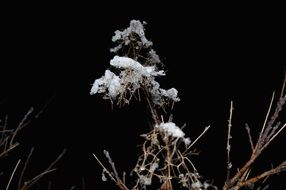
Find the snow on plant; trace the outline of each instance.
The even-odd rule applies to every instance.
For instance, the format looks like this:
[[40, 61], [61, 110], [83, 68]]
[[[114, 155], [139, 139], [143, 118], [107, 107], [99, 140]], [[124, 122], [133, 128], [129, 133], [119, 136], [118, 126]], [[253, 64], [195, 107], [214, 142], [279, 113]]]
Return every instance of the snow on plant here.
[[[191, 154], [190, 150], [195, 142], [202, 136], [199, 136], [192, 144], [190, 138], [186, 137], [184, 132], [173, 121], [164, 122], [163, 117], [158, 114], [159, 109], [169, 105], [170, 102], [179, 102], [178, 92], [175, 88], [165, 89], [161, 88], [159, 82], [156, 81], [156, 77], [164, 77], [166, 72], [162, 69], [163, 65], [155, 50], [152, 49], [152, 42], [145, 37], [144, 26], [140, 21], [132, 20], [129, 27], [122, 31], [116, 31], [111, 40], [119, 44], [110, 51], [117, 54], [110, 60], [111, 70], [106, 70], [104, 75], [100, 78], [95, 80], [91, 89], [90, 94], [103, 94], [103, 98], [109, 99], [113, 102], [116, 101], [120, 105], [128, 104], [134, 95], [140, 99], [143, 94], [143, 98], [149, 106], [153, 121], [153, 128], [149, 133], [141, 135], [145, 139], [142, 148], [142, 155], [138, 157], [138, 161], [131, 173], [136, 176], [135, 183], [132, 188], [128, 188], [124, 181], [119, 177], [114, 164], [108, 152], [103, 151], [108, 160], [113, 172], [109, 172], [96, 156], [94, 155], [103, 168], [102, 179], [106, 180], [106, 174], [117, 184], [120, 189], [126, 190], [131, 189], [136, 190], [147, 189], [147, 187], [159, 187], [166, 190], [173, 189], [174, 182], [180, 186], [195, 190], [202, 189], [207, 186], [213, 186], [205, 181], [201, 181], [202, 179], [194, 165], [189, 158]], [[202, 134], [206, 132], [209, 127], [206, 127]]]
[[[140, 21], [131, 20], [130, 27], [121, 32], [122, 31], [116, 31], [112, 39], [115, 42], [119, 41], [119, 45], [112, 49], [111, 52], [117, 52], [129, 46], [129, 53], [120, 56], [116, 54], [110, 62], [110, 64], [118, 75], [109, 70], [105, 70], [105, 75], [100, 78], [95, 80], [91, 89], [90, 94], [104, 94], [104, 98], [114, 101], [118, 101], [119, 104], [123, 103], [124, 104], [129, 103], [132, 97], [137, 94], [138, 95], [140, 89], [151, 96], [151, 101], [156, 105], [163, 106], [167, 102], [172, 101], [176, 102], [180, 101], [178, 95], [178, 91], [174, 88], [167, 90], [163, 89], [155, 79], [155, 77], [161, 77], [165, 75], [165, 70], [158, 70], [161, 63], [158, 55], [156, 53], [152, 48], [152, 42], [147, 40], [144, 33], [144, 28]], [[140, 52], [147, 49], [147, 55], [145, 56]]]
[[[131, 173], [135, 179], [134, 183], [126, 184], [125, 175], [120, 179], [114, 163], [108, 151], [104, 150], [104, 153], [111, 167], [112, 172], [108, 170], [95, 154], [93, 154], [96, 159], [103, 169], [102, 176], [102, 180], [107, 181], [106, 174], [122, 190], [141, 190], [152, 189], [169, 190], [180, 189], [197, 190], [216, 189], [218, 188], [202, 178], [195, 166], [192, 162], [190, 156], [194, 154], [193, 146], [204, 134], [209, 129], [209, 125], [193, 142], [190, 138], [185, 137], [185, 133], [172, 121], [171, 116], [166, 123], [164, 120], [166, 113], [165, 108], [172, 103], [180, 101], [177, 90], [173, 88], [166, 90], [162, 88], [155, 78], [165, 76], [164, 66], [156, 52], [152, 48], [153, 43], [146, 38], [144, 28], [145, 22], [142, 23], [136, 20], [131, 20], [128, 28], [122, 31], [117, 30], [112, 38], [113, 42], [118, 44], [109, 51], [116, 54], [110, 61], [111, 70], [106, 70], [104, 75], [100, 78], [95, 80], [91, 89], [90, 94], [103, 94], [103, 98], [108, 99], [120, 105], [129, 104], [133, 96], [139, 100], [143, 99], [148, 106], [153, 120], [153, 126], [152, 130], [145, 134], [140, 135], [145, 139], [142, 145], [142, 153], [139, 157], [135, 166]], [[248, 187], [260, 180], [277, 173], [286, 170], [286, 160], [276, 167], [257, 175], [250, 177], [251, 166], [259, 155], [282, 130], [286, 128], [286, 124], [276, 123], [276, 120], [286, 100], [286, 96], [284, 90], [286, 79], [286, 75], [280, 98], [275, 111], [269, 120], [270, 107], [259, 137], [256, 144], [252, 140], [249, 127], [247, 129], [252, 150], [252, 154], [248, 162], [241, 168], [236, 171], [232, 177], [230, 154], [231, 147], [230, 143], [231, 135], [231, 124], [233, 105], [231, 101], [230, 117], [228, 125], [227, 152], [227, 177], [222, 190], [237, 190], [244, 187]], [[163, 115], [158, 113], [163, 110]]]
[[162, 131], [167, 133], [167, 135], [177, 138], [181, 138], [183, 139], [185, 144], [188, 145], [192, 142], [191, 141], [190, 138], [184, 138], [185, 134], [178, 126], [177, 127], [175, 123], [171, 122], [166, 122], [168, 123], [160, 123], [160, 125], [156, 125], [154, 126], [160, 130], [158, 131]]

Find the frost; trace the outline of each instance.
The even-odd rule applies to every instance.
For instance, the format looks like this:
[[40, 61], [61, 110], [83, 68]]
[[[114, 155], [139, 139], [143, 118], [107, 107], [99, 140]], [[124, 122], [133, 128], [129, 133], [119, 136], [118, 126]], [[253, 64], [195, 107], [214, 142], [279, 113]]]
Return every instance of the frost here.
[[183, 187], [188, 187], [188, 176], [183, 174], [182, 172], [181, 174], [179, 174], [180, 181], [178, 182], [181, 183]]
[[[122, 31], [117, 30], [112, 38], [112, 41], [115, 42], [120, 40], [124, 41], [122, 43], [126, 45], [128, 45], [130, 42], [130, 38], [132, 37], [132, 33], [134, 33], [138, 35], [140, 39], [140, 44], [145, 47], [149, 47], [152, 46], [152, 42], [146, 39], [145, 35], [144, 28], [143, 24], [139, 21], [135, 20], [131, 20], [130, 22], [130, 26], [124, 30]], [[119, 45], [115, 47], [110, 50], [112, 52], [117, 52], [122, 46], [122, 44], [119, 44]]]
[[107, 179], [105, 175], [105, 170], [103, 170], [102, 175], [102, 181], [107, 181]]
[[227, 146], [227, 151], [229, 152], [231, 149], [231, 145], [229, 143]]
[[197, 182], [192, 183], [191, 187], [192, 185], [192, 188], [197, 189], [199, 189], [204, 186], [202, 184], [200, 181], [195, 181]]
[[191, 143], [191, 142], [190, 138], [185, 138], [184, 141], [185, 144], [188, 145]]
[[210, 188], [210, 184], [206, 182], [204, 182], [203, 187], [204, 185], [204, 189], [208, 189], [209, 186]]
[[181, 100], [176, 96], [178, 95], [178, 91], [174, 88], [172, 88], [168, 90], [167, 91], [163, 89], [160, 89], [162, 95], [171, 99], [176, 102]]
[[152, 173], [159, 167], [158, 163], [153, 163], [150, 168], [150, 172]]
[[121, 89], [120, 78], [112, 72], [110, 70], [106, 70], [105, 73], [105, 75], [98, 79], [96, 79], [91, 89], [91, 90], [90, 94], [92, 95], [98, 93], [106, 93], [113, 99], [115, 99], [118, 94], [120, 93]]
[[153, 64], [160, 63], [161, 61], [159, 57], [156, 52], [152, 49], [151, 49], [148, 54], [150, 59], [150, 62]]
[[232, 163], [230, 161], [227, 166], [229, 170], [230, 169], [232, 168]]
[[143, 175], [140, 175], [139, 179], [140, 177], [140, 183], [144, 185], [151, 185], [152, 181], [151, 177], [147, 177]]
[[160, 84], [158, 82], [154, 81], [152, 81], [152, 83], [153, 87], [151, 91], [152, 99], [152, 100], [154, 104], [162, 106], [165, 102], [164, 101], [164, 97], [168, 99], [173, 100], [175, 102], [181, 101], [180, 100], [178, 97], [178, 91], [174, 88], [170, 88], [172, 89], [167, 90], [160, 88]]

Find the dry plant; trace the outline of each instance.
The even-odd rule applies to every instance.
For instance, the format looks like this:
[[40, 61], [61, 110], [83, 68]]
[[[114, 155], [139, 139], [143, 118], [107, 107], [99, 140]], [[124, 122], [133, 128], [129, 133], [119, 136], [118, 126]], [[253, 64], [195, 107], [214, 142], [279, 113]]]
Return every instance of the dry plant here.
[[[116, 54], [110, 62], [111, 69], [106, 70], [103, 77], [96, 79], [91, 89], [91, 94], [103, 94], [103, 98], [111, 100], [112, 104], [116, 102], [120, 107], [130, 103], [133, 97], [139, 101], [144, 100], [148, 106], [153, 123], [151, 131], [146, 134], [141, 135], [144, 139], [142, 146], [142, 153], [138, 158], [137, 162], [131, 174], [134, 179], [133, 183], [127, 184], [125, 173], [120, 177], [108, 151], [104, 150], [104, 153], [111, 167], [110, 171], [94, 153], [93, 155], [97, 161], [103, 168], [102, 177], [103, 182], [107, 180], [106, 174], [121, 190], [140, 190], [153, 189], [168, 190], [183, 189], [194, 190], [217, 189], [219, 188], [202, 177], [191, 160], [191, 156], [195, 154], [194, 144], [206, 133], [210, 126], [205, 128], [199, 136], [192, 142], [189, 138], [185, 137], [185, 133], [172, 120], [171, 113], [167, 122], [163, 121], [168, 115], [168, 110], [172, 111], [175, 102], [181, 101], [178, 96], [178, 91], [174, 88], [167, 90], [160, 88], [160, 84], [156, 81], [156, 77], [161, 77], [165, 75], [163, 68], [164, 66], [156, 53], [152, 48], [152, 42], [146, 39], [144, 29], [144, 25], [140, 21], [132, 20], [129, 27], [122, 31], [116, 31], [111, 41], [119, 43], [110, 51]], [[243, 187], [250, 187], [255, 183], [262, 179], [285, 170], [286, 168], [286, 161], [275, 167], [258, 175], [250, 176], [251, 168], [256, 159], [262, 152], [278, 135], [285, 128], [286, 124], [282, 124], [276, 121], [286, 99], [285, 90], [285, 80], [282, 91], [275, 110], [271, 118], [269, 116], [274, 98], [274, 94], [263, 126], [256, 144], [254, 144], [250, 133], [250, 128], [246, 126], [252, 151], [249, 161], [232, 176], [231, 171], [232, 166], [230, 158], [231, 143], [230, 145], [233, 108], [233, 103], [231, 102], [230, 114], [228, 123], [227, 150], [227, 163], [226, 180], [224, 186], [220, 189], [227, 190], [237, 190]]]
[[17, 129], [9, 129], [7, 128], [8, 124], [8, 117], [7, 115], [2, 123], [0, 119], [0, 159], [8, 155], [9, 153], [10, 152], [20, 144], [17, 142], [15, 142], [15, 138], [22, 129], [26, 126], [27, 126], [30, 121], [29, 122], [28, 118], [31, 114], [33, 112], [33, 108], [31, 108], [25, 115], [16, 128]]
[[[23, 190], [28, 190], [34, 185], [44, 176], [56, 170], [56, 168], [54, 168], [55, 164], [60, 160], [65, 153], [66, 150], [63, 150], [63, 152], [59, 154], [59, 155], [45, 170], [36, 175], [30, 179], [24, 180], [24, 175], [26, 171], [34, 150], [34, 146], [30, 151], [27, 158], [26, 159], [22, 165], [22, 159], [18, 159], [17, 163], [16, 163], [14, 168], [10, 175], [9, 179], [6, 186], [5, 190], [9, 190], [12, 185], [14, 180], [15, 181], [12, 189]], [[33, 108], [30, 108], [30, 109], [19, 123], [15, 129], [8, 129], [8, 116], [6, 116], [4, 122], [0, 122], [0, 160], [5, 157], [10, 155], [8, 154], [17, 147], [20, 143], [16, 142], [16, 138], [19, 132], [31, 122], [31, 119], [28, 118], [32, 116]], [[41, 112], [40, 112], [33, 117], [37, 118]], [[16, 175], [17, 171], [19, 171], [19, 175]], [[15, 176], [17, 176], [17, 179], [15, 179]]]
[[105, 70], [105, 75], [95, 81], [91, 90], [91, 94], [102, 93], [104, 99], [110, 99], [112, 103], [117, 102], [117, 105], [122, 106], [129, 104], [133, 97], [139, 101], [144, 100], [148, 106], [152, 120], [152, 129], [149, 133], [141, 135], [145, 139], [142, 148], [142, 153], [138, 158], [136, 165], [131, 173], [134, 178], [135, 175], [135, 181], [133, 185], [127, 185], [125, 179], [125, 174], [120, 178], [108, 151], [104, 150], [104, 153], [112, 168], [112, 172], [108, 170], [95, 154], [93, 154], [96, 159], [103, 168], [103, 180], [107, 179], [104, 174], [107, 174], [117, 185], [121, 190], [138, 190], [157, 187], [163, 190], [172, 190], [176, 187], [181, 187], [194, 190], [205, 189], [212, 187], [217, 188], [203, 179], [190, 159], [190, 156], [197, 153], [193, 150], [193, 145], [198, 141], [209, 128], [209, 126], [192, 142], [176, 124], [172, 122], [172, 117], [169, 117], [168, 122], [164, 122], [164, 117], [168, 114], [166, 110], [173, 108], [175, 102], [179, 102], [178, 92], [174, 87], [167, 90], [160, 88], [160, 84], [154, 78], [161, 77], [165, 75], [164, 67], [157, 54], [152, 48], [152, 42], [147, 40], [145, 36], [143, 24], [139, 21], [132, 20], [129, 27], [122, 31], [117, 31], [111, 40], [120, 44], [110, 50], [117, 54], [110, 62], [111, 66], [115, 67], [115, 73], [109, 70]]
[[279, 115], [285, 103], [286, 99], [285, 85], [286, 83], [286, 73], [285, 76], [281, 92], [274, 111], [270, 118], [270, 114], [273, 108], [274, 94], [273, 93], [269, 107], [261, 130], [259, 134], [258, 138], [254, 144], [250, 129], [250, 127], [246, 124], [246, 129], [248, 136], [250, 145], [252, 151], [249, 160], [230, 178], [231, 163], [230, 158], [231, 145], [230, 144], [232, 123], [231, 123], [233, 111], [233, 104], [231, 101], [230, 114], [228, 124], [227, 152], [227, 176], [223, 190], [237, 190], [243, 187], [251, 187], [257, 182], [261, 180], [266, 179], [270, 176], [281, 172], [286, 170], [286, 159], [278, 165], [270, 169], [258, 174], [251, 174], [252, 167], [256, 160], [262, 153], [271, 143], [286, 127], [286, 123], [282, 123], [278, 121]]

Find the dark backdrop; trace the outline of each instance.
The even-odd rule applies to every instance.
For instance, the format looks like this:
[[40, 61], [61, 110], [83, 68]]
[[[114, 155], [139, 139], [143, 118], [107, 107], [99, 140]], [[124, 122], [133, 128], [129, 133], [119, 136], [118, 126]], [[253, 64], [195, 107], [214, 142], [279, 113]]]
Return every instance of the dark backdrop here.
[[[250, 149], [244, 128], [246, 122], [250, 124], [254, 134], [261, 127], [273, 91], [281, 88], [285, 71], [285, 34], [279, 10], [270, 13], [264, 10], [232, 7], [214, 9], [212, 5], [192, 6], [179, 5], [168, 8], [151, 6], [124, 6], [110, 5], [105, 7], [93, 6], [79, 6], [74, 4], [61, 6], [50, 5], [24, 9], [21, 5], [9, 7], [7, 12], [2, 16], [0, 87], [0, 109], [2, 119], [7, 113], [10, 128], [14, 128], [31, 106], [35, 108], [34, 114], [42, 113], [37, 119], [31, 117], [32, 123], [21, 132], [18, 139], [21, 144], [10, 156], [10, 161], [6, 160], [5, 173], [11, 172], [18, 158], [25, 159], [31, 147], [36, 147], [26, 175], [27, 178], [41, 171], [66, 147], [67, 153], [57, 165], [58, 170], [44, 178], [40, 184], [43, 189], [47, 187], [48, 180], [52, 181], [52, 189], [68, 189], [74, 185], [81, 190], [81, 180], [85, 181], [86, 190], [99, 188], [112, 189], [113, 185], [101, 182], [101, 168], [91, 154], [95, 153], [104, 161], [103, 150], [108, 149], [119, 171], [130, 171], [134, 166], [139, 149], [136, 145], [142, 142], [138, 136], [149, 130], [146, 107], [140, 103], [135, 103], [124, 109], [112, 108], [110, 102], [102, 100], [100, 96], [90, 96], [89, 91], [94, 80], [102, 76], [112, 57], [108, 50], [113, 46], [111, 38], [115, 30], [126, 28], [132, 18], [147, 22], [146, 36], [153, 41], [155, 49], [166, 66], [167, 76], [161, 80], [163, 88], [176, 87], [182, 100], [173, 109], [175, 123], [180, 126], [187, 124], [185, 131], [194, 140], [208, 124], [212, 127], [197, 145], [201, 155], [193, 158], [202, 174], [208, 179], [214, 179], [215, 183], [221, 185], [225, 177], [225, 142], [230, 101], [234, 100], [233, 133], [233, 150], [232, 155], [234, 167], [238, 167], [246, 159]], [[271, 163], [275, 164], [283, 160], [284, 132], [265, 153], [266, 160], [261, 159], [257, 170], [271, 167]], [[269, 178], [278, 184], [285, 174]]]

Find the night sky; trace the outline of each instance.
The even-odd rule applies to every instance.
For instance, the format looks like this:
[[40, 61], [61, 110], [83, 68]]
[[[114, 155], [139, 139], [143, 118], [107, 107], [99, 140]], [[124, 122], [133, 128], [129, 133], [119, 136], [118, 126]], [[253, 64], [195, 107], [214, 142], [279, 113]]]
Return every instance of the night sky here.
[[[233, 131], [233, 150], [232, 155], [234, 167], [240, 167], [250, 149], [244, 126], [247, 122], [252, 128], [254, 135], [262, 125], [273, 91], [279, 92], [282, 85], [285, 71], [285, 32], [279, 11], [274, 14], [262, 11], [244, 10], [214, 10], [210, 7], [190, 8], [190, 10], [174, 7], [179, 13], [163, 8], [159, 10], [154, 7], [147, 10], [123, 8], [93, 7], [84, 8], [73, 5], [72, 8], [52, 8], [40, 7], [36, 9], [12, 9], [2, 17], [0, 85], [0, 115], [2, 119], [8, 114], [8, 126], [13, 129], [31, 107], [35, 110], [30, 118], [32, 122], [19, 135], [18, 140], [21, 144], [9, 157], [4, 159], [0, 166], [5, 168], [4, 172], [10, 174], [18, 159], [25, 159], [31, 147], [35, 147], [31, 162], [27, 169], [26, 179], [36, 174], [47, 167], [63, 149], [67, 149], [65, 156], [56, 166], [58, 170], [44, 177], [40, 182], [41, 189], [47, 189], [48, 181], [52, 182], [51, 189], [69, 189], [73, 186], [80, 190], [83, 177], [86, 189], [115, 189], [114, 184], [101, 182], [101, 167], [92, 156], [93, 152], [104, 162], [103, 150], [108, 149], [120, 173], [133, 169], [140, 148], [136, 146], [142, 142], [140, 134], [148, 132], [150, 119], [145, 105], [141, 102], [134, 102], [130, 106], [119, 109], [97, 95], [93, 96], [89, 95], [91, 86], [95, 79], [101, 77], [109, 66], [109, 61], [114, 55], [108, 51], [115, 45], [110, 41], [115, 30], [128, 28], [131, 18], [147, 22], [146, 35], [154, 44], [153, 48], [158, 54], [165, 65], [167, 76], [159, 80], [164, 89], [174, 87], [178, 89], [181, 102], [176, 104], [173, 111], [175, 123], [179, 126], [188, 125], [184, 130], [191, 139], [195, 139], [206, 126], [211, 125], [210, 131], [196, 145], [201, 154], [193, 158], [201, 174], [220, 186], [225, 178], [225, 167], [226, 155], [225, 151], [227, 123], [230, 101], [234, 100]], [[269, 168], [283, 160], [282, 149], [285, 145], [285, 131], [263, 155], [267, 159], [260, 159], [257, 165], [258, 171], [262, 168]], [[285, 174], [270, 178], [273, 187], [278, 184]], [[7, 183], [7, 179], [0, 175], [0, 189]], [[38, 119], [33, 117], [40, 112]], [[105, 13], [98, 13], [101, 9]]]

